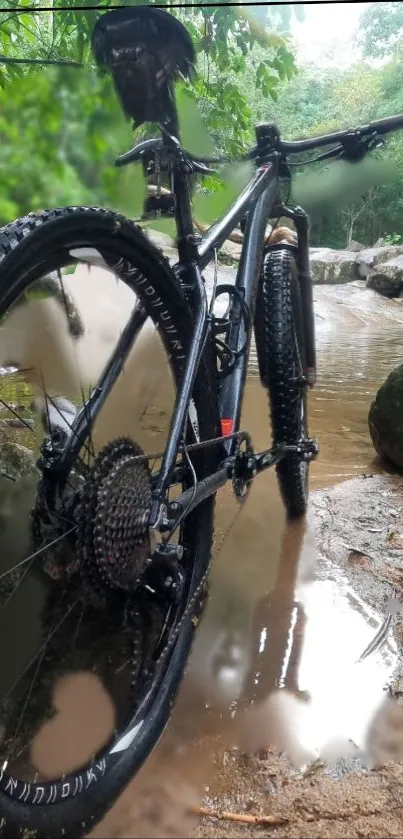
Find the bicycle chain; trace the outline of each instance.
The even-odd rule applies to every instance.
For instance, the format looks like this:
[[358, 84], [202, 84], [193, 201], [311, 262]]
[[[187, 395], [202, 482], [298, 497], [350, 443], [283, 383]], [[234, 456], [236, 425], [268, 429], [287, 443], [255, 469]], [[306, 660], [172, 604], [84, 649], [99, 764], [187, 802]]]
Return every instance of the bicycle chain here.
[[[218, 437], [211, 438], [208, 440], [197, 443], [188, 444], [184, 445], [179, 448], [179, 453], [186, 451], [191, 454], [194, 451], [200, 450], [206, 447], [221, 443], [227, 442], [232, 439], [240, 439], [240, 443], [248, 436], [246, 432], [238, 431], [231, 434]], [[139, 463], [143, 463], [150, 460], [157, 460], [163, 458], [165, 452], [159, 452], [157, 453], [140, 455], [132, 457], [132, 463], [138, 462]]]

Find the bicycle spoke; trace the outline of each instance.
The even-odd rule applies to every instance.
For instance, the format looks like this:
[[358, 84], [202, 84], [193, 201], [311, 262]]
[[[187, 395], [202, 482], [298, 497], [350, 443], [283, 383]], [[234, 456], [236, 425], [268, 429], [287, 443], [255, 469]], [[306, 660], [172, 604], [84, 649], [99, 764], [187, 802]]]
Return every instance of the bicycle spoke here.
[[[61, 292], [65, 306], [65, 311], [68, 319], [68, 314], [67, 297], [62, 276], [60, 268], [57, 273], [61, 288]], [[86, 416], [88, 422], [88, 401], [84, 395], [84, 390], [82, 382], [80, 377], [80, 388], [83, 408]], [[92, 437], [91, 428], [89, 428], [89, 440], [90, 446], [89, 446], [91, 454], [90, 453], [89, 457], [95, 457], [95, 449], [93, 443]], [[87, 451], [88, 451], [86, 442], [84, 444]], [[76, 355], [76, 363], [77, 361], [77, 353]]]
[[22, 584], [24, 580], [29, 572], [36, 558], [32, 558], [22, 574], [11, 593], [9, 594], [4, 602], [1, 607], [1, 613], [6, 608]]
[[0, 403], [16, 417], [31, 433], [35, 433], [35, 431], [33, 427], [22, 417], [12, 407], [1, 398], [0, 399]]
[[[37, 652], [33, 655], [21, 674], [16, 680], [5, 696], [1, 699], [3, 704], [7, 701], [36, 659], [39, 655], [43, 660], [43, 655], [49, 643], [71, 613], [79, 601], [77, 600], [72, 604], [70, 605], [66, 612], [49, 634]], [[62, 595], [61, 600], [64, 599]]]
[[48, 405], [47, 393], [45, 389], [45, 385], [42, 368], [41, 370], [42, 388], [44, 394], [45, 402], [45, 406], [47, 425], [49, 431], [50, 437], [52, 433], [51, 428], [51, 426], [50, 417]]
[[18, 563], [7, 571], [0, 575], [0, 581], [5, 578], [10, 574], [14, 572], [28, 563], [65, 538], [72, 533], [77, 529], [77, 525], [75, 525], [64, 533], [60, 535], [43, 547], [38, 549], [28, 557]]
[[77, 642], [79, 633], [83, 619], [85, 611], [85, 605], [83, 601], [82, 603], [82, 607], [80, 615], [77, 621], [77, 624], [74, 633], [72, 641], [71, 647], [72, 651], [74, 649]]
[[34, 688], [37, 678], [46, 650], [46, 645], [40, 654], [38, 662], [36, 667], [35, 672], [27, 693], [17, 726], [13, 734], [13, 738], [17, 737], [21, 727], [26, 710]]

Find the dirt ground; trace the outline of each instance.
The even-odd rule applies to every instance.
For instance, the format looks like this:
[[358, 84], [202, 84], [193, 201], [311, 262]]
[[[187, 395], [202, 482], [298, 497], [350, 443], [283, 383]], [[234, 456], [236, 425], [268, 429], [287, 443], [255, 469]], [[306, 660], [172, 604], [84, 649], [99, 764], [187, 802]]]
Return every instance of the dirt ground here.
[[[359, 761], [339, 761], [337, 766], [317, 766], [305, 772], [293, 772], [286, 758], [271, 749], [259, 758], [223, 751], [215, 757], [217, 776], [205, 798], [203, 806], [219, 814], [244, 814], [251, 823], [243, 823], [220, 817], [202, 817], [193, 834], [198, 837], [250, 836], [297, 837], [399, 837], [403, 836], [403, 765], [391, 762], [371, 772]], [[312, 499], [316, 521], [317, 543], [320, 554], [348, 577], [353, 588], [368, 604], [378, 605], [394, 594], [400, 599], [403, 584], [403, 480], [393, 475], [368, 475], [341, 484], [328, 490], [314, 493]], [[395, 617], [394, 637], [400, 653], [402, 640], [401, 617]], [[398, 670], [388, 688], [391, 695], [400, 692], [400, 675]], [[267, 823], [253, 823], [255, 817], [268, 817]], [[402, 736], [398, 729], [396, 737]]]
[[[206, 817], [202, 819], [194, 832], [195, 837], [233, 837], [237, 836], [312, 837], [401, 837], [403, 833], [403, 766], [394, 764], [372, 772], [356, 771], [341, 779], [333, 779], [322, 770], [306, 775], [299, 773], [291, 774], [286, 758], [273, 754], [262, 760], [255, 757], [238, 757], [225, 753], [216, 759], [222, 761], [221, 776], [214, 795], [206, 799], [205, 805], [218, 812], [241, 813], [250, 816], [267, 816], [273, 824], [244, 824], [228, 820]], [[223, 792], [218, 788], [222, 785]]]

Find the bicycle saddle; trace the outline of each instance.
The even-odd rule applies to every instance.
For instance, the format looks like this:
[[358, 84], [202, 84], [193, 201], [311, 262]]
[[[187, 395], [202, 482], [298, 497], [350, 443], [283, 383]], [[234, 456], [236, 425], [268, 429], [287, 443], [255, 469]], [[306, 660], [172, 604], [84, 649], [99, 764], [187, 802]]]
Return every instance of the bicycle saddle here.
[[172, 84], [179, 74], [189, 78], [195, 61], [195, 51], [190, 35], [180, 21], [164, 10], [144, 6], [118, 9], [102, 15], [97, 21], [92, 34], [92, 49], [98, 66], [107, 67], [110, 71], [126, 117], [133, 119], [135, 128], [145, 122], [162, 122], [172, 112]]

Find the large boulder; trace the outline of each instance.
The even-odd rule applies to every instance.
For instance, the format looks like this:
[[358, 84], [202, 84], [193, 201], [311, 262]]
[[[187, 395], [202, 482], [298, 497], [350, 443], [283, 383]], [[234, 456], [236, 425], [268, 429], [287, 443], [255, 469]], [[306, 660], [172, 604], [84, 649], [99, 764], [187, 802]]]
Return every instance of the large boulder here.
[[374, 400], [371, 405], [368, 420], [370, 433], [375, 450], [382, 457], [390, 461], [403, 471], [403, 365], [399, 365], [389, 375], [384, 383], [379, 389]]
[[375, 246], [371, 248], [366, 248], [360, 251], [356, 258], [358, 276], [362, 279], [366, 279], [374, 268], [378, 266], [378, 265], [396, 257], [403, 253], [403, 246]]
[[366, 282], [366, 286], [376, 291], [385, 297], [394, 298], [400, 296], [403, 288], [403, 253], [400, 254], [386, 261], [376, 265], [369, 274]]
[[356, 254], [353, 252], [335, 250], [328, 248], [316, 248], [311, 250], [310, 255], [310, 260], [312, 279], [314, 284], [342, 284], [354, 281], [357, 278], [356, 273]]
[[357, 253], [365, 249], [367, 247], [366, 246], [354, 240], [351, 240], [347, 246], [346, 250], [350, 252], [354, 252]]

